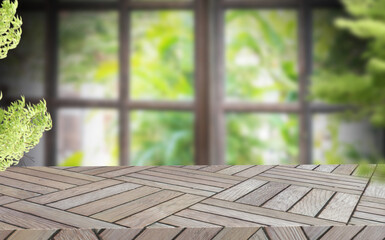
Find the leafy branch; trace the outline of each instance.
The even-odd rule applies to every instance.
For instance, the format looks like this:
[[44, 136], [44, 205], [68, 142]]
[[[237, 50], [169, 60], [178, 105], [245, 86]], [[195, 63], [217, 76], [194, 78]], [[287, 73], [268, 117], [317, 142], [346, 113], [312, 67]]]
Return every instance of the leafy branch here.
[[44, 131], [50, 130], [52, 127], [52, 121], [50, 115], [47, 111], [46, 103], [44, 100], [35, 105], [25, 103], [24, 96], [21, 99], [14, 102], [5, 110], [0, 108], [0, 171], [2, 171], [13, 164], [17, 164], [24, 154], [37, 145]]
[[18, 4], [17, 0], [10, 2], [10, 0], [4, 0], [0, 9], [0, 60], [6, 57], [9, 50], [15, 48], [19, 44], [22, 32], [21, 26], [22, 24], [22, 19], [15, 15]]

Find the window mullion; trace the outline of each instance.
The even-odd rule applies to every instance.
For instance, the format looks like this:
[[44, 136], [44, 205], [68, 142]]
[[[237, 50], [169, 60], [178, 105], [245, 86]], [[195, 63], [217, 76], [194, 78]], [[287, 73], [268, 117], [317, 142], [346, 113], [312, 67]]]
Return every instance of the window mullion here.
[[309, 5], [306, 0], [302, 0], [300, 5], [298, 14], [299, 14], [298, 36], [299, 44], [299, 89], [300, 111], [300, 136], [299, 141], [300, 151], [299, 160], [300, 164], [310, 164], [312, 161], [312, 121], [311, 123], [312, 116], [310, 106], [307, 99], [308, 95], [309, 79], [311, 70], [312, 60], [312, 48], [311, 44], [312, 24], [312, 20], [311, 9]]
[[125, 0], [120, 0], [119, 5], [120, 5], [119, 12], [119, 70], [120, 68], [119, 77], [119, 84], [120, 88], [119, 97], [119, 142], [120, 158], [119, 162], [121, 166], [129, 165], [130, 162], [129, 157], [130, 156], [129, 121], [128, 112], [126, 107], [126, 103], [129, 102], [130, 97], [129, 96], [129, 62], [130, 50], [129, 46], [130, 42], [129, 36], [130, 26], [130, 12], [127, 6], [128, 2]]

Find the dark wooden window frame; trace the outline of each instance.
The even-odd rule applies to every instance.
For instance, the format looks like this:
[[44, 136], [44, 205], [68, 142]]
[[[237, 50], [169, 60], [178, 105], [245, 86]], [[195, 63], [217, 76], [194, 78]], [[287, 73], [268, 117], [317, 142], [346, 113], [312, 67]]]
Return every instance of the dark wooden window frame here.
[[[130, 139], [128, 113], [133, 110], [186, 111], [194, 113], [195, 119], [194, 131], [195, 147], [194, 164], [225, 164], [226, 135], [225, 128], [225, 114], [230, 112], [251, 113], [292, 113], [299, 116], [299, 126], [300, 132], [299, 147], [300, 151], [299, 160], [301, 164], [311, 164], [312, 140], [312, 117], [314, 113], [326, 113], [343, 110], [344, 106], [330, 106], [322, 104], [311, 104], [307, 99], [309, 80], [312, 64], [312, 11], [316, 8], [341, 8], [337, 0], [193, 0], [189, 2], [177, 2], [169, 1], [161, 2], [122, 0], [114, 2], [61, 2], [57, 0], [46, 0], [40, 3], [23, 2], [20, 6], [20, 11], [44, 11], [46, 20], [45, 53], [45, 86], [44, 95], [54, 122], [57, 122], [58, 109], [65, 108], [113, 108], [119, 112], [119, 125], [120, 165], [129, 165], [130, 161], [129, 145]], [[298, 43], [299, 99], [298, 103], [280, 104], [266, 104], [255, 102], [225, 102], [224, 97], [224, 12], [229, 9], [280, 9], [285, 8], [297, 10], [298, 16]], [[190, 10], [194, 12], [195, 30], [195, 96], [192, 102], [161, 101], [145, 101], [131, 100], [129, 95], [130, 25], [130, 13], [137, 10]], [[119, 80], [120, 88], [118, 100], [79, 100], [59, 98], [57, 93], [58, 87], [58, 15], [60, 10], [83, 11], [97, 11], [116, 10], [119, 15]], [[46, 141], [45, 164], [49, 166], [56, 165], [57, 129], [55, 123], [53, 129], [46, 134]], [[5, 99], [4, 103], [8, 103], [14, 99]], [[26, 99], [36, 103], [39, 99]]]

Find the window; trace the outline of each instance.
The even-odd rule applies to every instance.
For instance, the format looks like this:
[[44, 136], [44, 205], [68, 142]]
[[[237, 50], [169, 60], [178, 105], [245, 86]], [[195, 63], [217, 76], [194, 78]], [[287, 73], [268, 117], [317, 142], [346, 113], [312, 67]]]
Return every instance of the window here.
[[[310, 82], [310, 73], [324, 67], [360, 66], [355, 56], [346, 54], [347, 48], [363, 45], [332, 27], [332, 18], [341, 15], [341, 6], [334, 0], [313, 1], [291, 0], [262, 1], [258, 0], [98, 0], [61, 0], [21, 2], [19, 11], [24, 20], [22, 41], [6, 60], [0, 62], [1, 81], [0, 87], [6, 98], [2, 105], [23, 94], [33, 103], [44, 97], [47, 101], [55, 126], [29, 155], [36, 162], [24, 161], [30, 165], [176, 165], [199, 164], [291, 164], [318, 162], [332, 163], [342, 153], [343, 159], [375, 154], [383, 147], [363, 146], [356, 136], [364, 136], [367, 143], [378, 142], [378, 135], [367, 123], [345, 123], [333, 115], [344, 107], [327, 105], [307, 98], [307, 89]], [[343, 39], [346, 44], [342, 47], [336, 44]]]

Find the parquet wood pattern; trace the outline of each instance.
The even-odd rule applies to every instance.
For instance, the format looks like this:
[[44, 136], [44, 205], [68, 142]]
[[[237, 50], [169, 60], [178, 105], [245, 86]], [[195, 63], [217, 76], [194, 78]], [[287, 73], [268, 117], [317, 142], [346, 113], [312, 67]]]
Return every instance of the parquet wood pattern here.
[[275, 239], [385, 239], [385, 183], [375, 179], [377, 165], [370, 165], [371, 172], [360, 175], [361, 166], [351, 164], [347, 165], [228, 166], [178, 166], [116, 167], [13, 167], [4, 172], [0, 172], [0, 240], [49, 240], [75, 239], [104, 240], [157, 239], [200, 240], [235, 239], [240, 240]]

